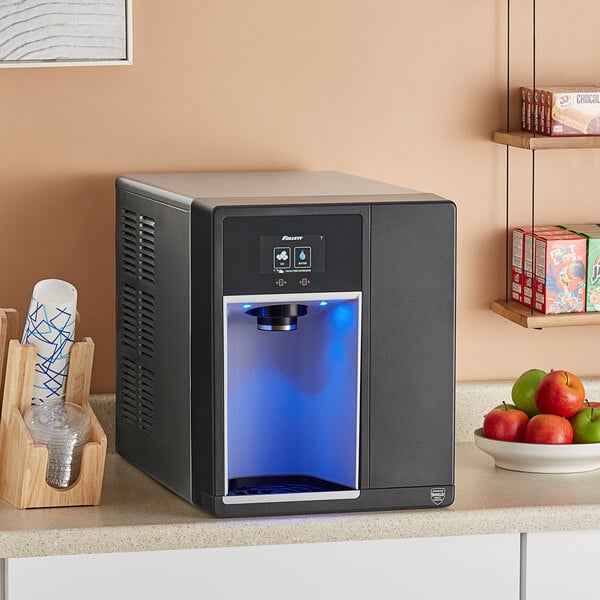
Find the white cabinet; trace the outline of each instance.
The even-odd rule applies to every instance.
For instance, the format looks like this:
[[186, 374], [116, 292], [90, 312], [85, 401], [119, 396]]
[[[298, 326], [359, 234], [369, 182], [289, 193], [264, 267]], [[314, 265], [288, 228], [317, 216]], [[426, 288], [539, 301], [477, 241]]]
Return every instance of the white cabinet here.
[[217, 597], [222, 600], [244, 598], [248, 600], [345, 598], [350, 599], [405, 598], [412, 600], [429, 600], [436, 598], [471, 600], [517, 600], [519, 596], [520, 535], [499, 535], [249, 547], [12, 559], [6, 561], [6, 600], [41, 598], [45, 600], [103, 600], [107, 599], [148, 600], [171, 598]]
[[526, 553], [526, 600], [562, 600], [566, 598], [585, 598], [592, 599], [600, 597], [600, 585], [597, 576], [600, 552], [600, 531], [551, 532], [527, 534]]

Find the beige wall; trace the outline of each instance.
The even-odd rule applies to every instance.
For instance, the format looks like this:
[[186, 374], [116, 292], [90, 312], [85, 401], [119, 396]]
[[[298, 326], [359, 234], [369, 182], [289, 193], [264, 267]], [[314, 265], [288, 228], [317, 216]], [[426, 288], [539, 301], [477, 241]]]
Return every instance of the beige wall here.
[[[292, 169], [307, 170], [340, 170], [446, 196], [458, 204], [458, 380], [512, 378], [528, 367], [566, 368], [585, 376], [600, 376], [596, 350], [599, 328], [526, 331], [490, 313], [490, 301], [504, 294], [504, 148], [490, 143], [490, 133], [504, 124], [505, 46], [505, 0], [430, 0], [423, 2], [336, 0], [134, 0], [134, 66], [128, 67], [0, 69], [0, 168], [0, 304], [24, 311], [34, 282], [45, 277], [61, 277], [74, 283], [80, 292], [81, 333], [93, 336], [97, 345], [94, 391], [114, 390], [113, 184], [116, 174], [127, 171]], [[600, 6], [588, 0], [544, 1], [538, 8], [538, 81], [548, 83], [600, 83], [599, 45], [594, 25], [600, 16]], [[598, 189], [600, 150], [537, 153], [539, 222], [600, 220]], [[529, 153], [513, 150], [511, 221], [520, 225], [529, 221]], [[514, 35], [524, 49], [527, 38], [514, 24]], [[521, 67], [513, 83], [518, 86], [529, 73]]]

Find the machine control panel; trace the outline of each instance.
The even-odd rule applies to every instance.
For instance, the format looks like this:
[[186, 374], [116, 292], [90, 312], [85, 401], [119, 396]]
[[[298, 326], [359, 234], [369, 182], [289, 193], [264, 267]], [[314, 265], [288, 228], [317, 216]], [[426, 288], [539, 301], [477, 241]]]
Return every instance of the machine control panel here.
[[224, 294], [229, 295], [256, 293], [276, 293], [298, 291], [352, 291], [362, 289], [363, 242], [363, 216], [359, 214], [324, 214], [320, 215], [259, 216], [227, 217], [223, 219], [223, 266]]
[[261, 274], [270, 273], [276, 273], [281, 274], [288, 273], [325, 272], [325, 236], [321, 234], [306, 234], [294, 235], [282, 234], [280, 235], [268, 235], [260, 237], [260, 270]]

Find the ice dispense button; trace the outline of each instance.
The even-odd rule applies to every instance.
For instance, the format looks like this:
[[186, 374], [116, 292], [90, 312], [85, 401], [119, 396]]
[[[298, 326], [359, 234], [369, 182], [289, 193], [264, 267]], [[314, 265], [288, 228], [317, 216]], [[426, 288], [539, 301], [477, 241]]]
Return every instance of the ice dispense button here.
[[275, 247], [273, 253], [273, 265], [275, 269], [289, 269], [291, 266], [291, 247]]

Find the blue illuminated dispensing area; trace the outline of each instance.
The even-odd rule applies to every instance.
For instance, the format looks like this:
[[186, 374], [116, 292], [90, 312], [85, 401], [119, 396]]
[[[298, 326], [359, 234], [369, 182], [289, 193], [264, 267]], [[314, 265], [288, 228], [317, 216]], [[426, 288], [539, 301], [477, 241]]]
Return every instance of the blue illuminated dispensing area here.
[[[341, 298], [325, 294], [307, 301], [300, 296], [278, 297], [277, 302], [256, 302], [255, 298], [226, 303], [226, 366], [226, 449], [226, 487], [228, 496], [327, 492], [358, 489], [358, 440], [360, 349], [360, 293], [353, 293]], [[258, 331], [256, 318], [247, 314], [248, 309], [289, 302], [307, 306], [307, 314], [298, 318], [297, 329], [290, 331]]]

